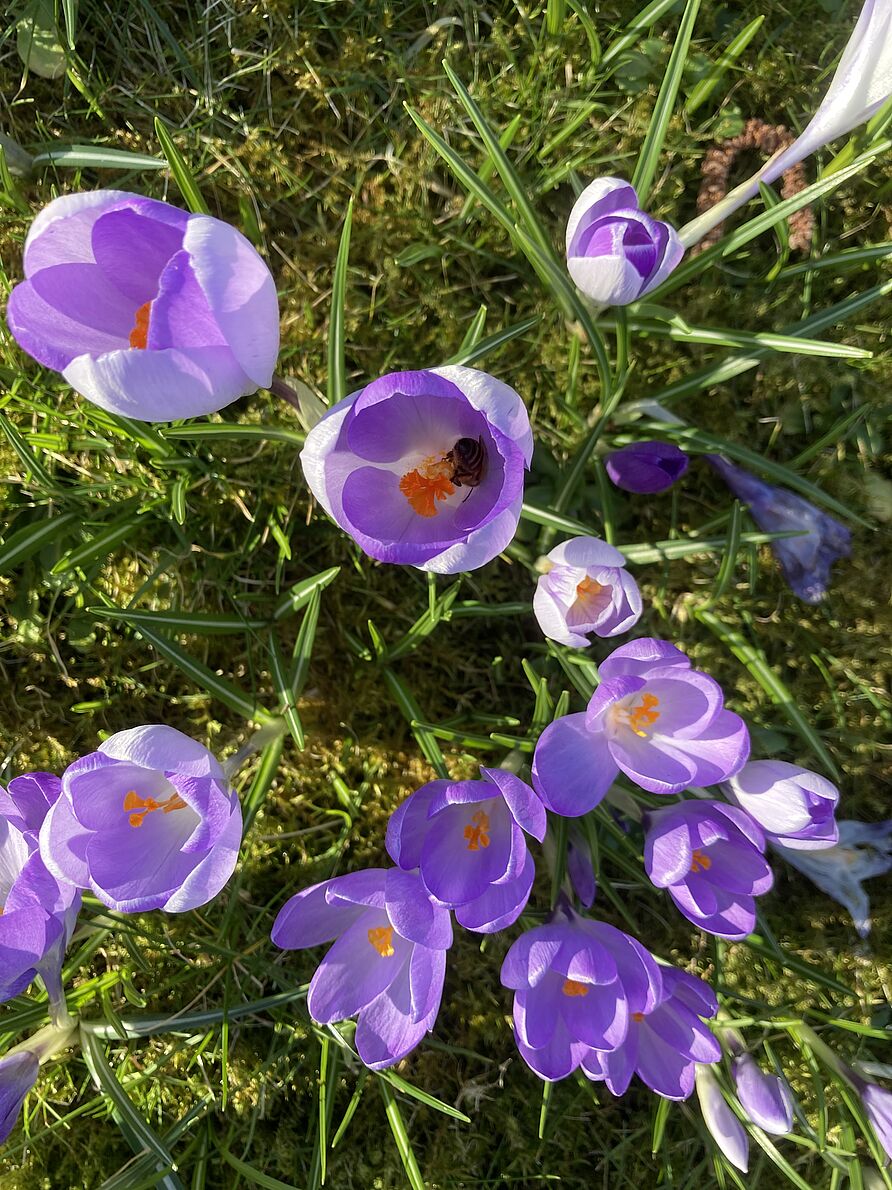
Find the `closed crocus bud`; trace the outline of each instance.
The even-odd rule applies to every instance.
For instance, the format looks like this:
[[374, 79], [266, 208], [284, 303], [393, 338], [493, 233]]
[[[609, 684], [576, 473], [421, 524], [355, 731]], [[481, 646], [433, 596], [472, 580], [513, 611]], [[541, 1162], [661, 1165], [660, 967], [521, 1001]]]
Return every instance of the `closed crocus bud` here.
[[215, 757], [202, 745], [169, 726], [147, 725], [116, 733], [103, 742], [97, 751], [74, 762], [62, 775], [62, 793], [48, 813], [40, 832], [40, 853], [48, 869], [58, 878], [91, 891], [108, 907], [125, 913], [160, 909], [178, 913], [205, 904], [223, 888], [234, 870], [241, 839], [242, 819], [238, 798]]
[[638, 494], [655, 494], [668, 490], [687, 470], [689, 463], [688, 455], [674, 444], [659, 440], [649, 440], [628, 445], [607, 455], [605, 461], [605, 467], [609, 478], [615, 486], [625, 491]]
[[800, 851], [834, 847], [838, 840], [838, 830], [834, 815], [840, 792], [830, 781], [804, 768], [783, 761], [761, 760], [750, 762], [723, 786], [726, 796], [750, 815], [761, 827], [770, 842]]
[[734, 1058], [732, 1065], [732, 1073], [738, 1098], [743, 1109], [749, 1119], [765, 1131], [775, 1135], [786, 1135], [791, 1131], [793, 1120], [793, 1105], [792, 1094], [786, 1080], [779, 1076], [767, 1073], [761, 1070], [752, 1055], [744, 1053]]
[[726, 1101], [710, 1065], [697, 1065], [695, 1072], [695, 1084], [704, 1122], [719, 1148], [731, 1164], [743, 1172], [748, 1170], [749, 1143], [745, 1130]]
[[892, 1160], [892, 1093], [869, 1081], [856, 1077], [851, 1080], [859, 1094], [864, 1109], [879, 1142], [886, 1155], [888, 1165]]
[[851, 551], [851, 534], [846, 526], [798, 494], [765, 482], [721, 456], [707, 454], [706, 459], [722, 477], [736, 498], [745, 503], [758, 527], [765, 533], [797, 531], [800, 535], [771, 541], [771, 548], [779, 564], [784, 577], [794, 594], [807, 603], [819, 603], [826, 595], [832, 566], [839, 558], [848, 557]]
[[684, 250], [674, 228], [645, 214], [640, 208], [635, 189], [622, 179], [608, 177], [595, 180], [582, 192], [571, 210], [566, 231], [567, 267], [573, 280], [584, 295], [601, 306], [629, 304], [655, 288], [680, 263]]
[[389, 373], [339, 403], [309, 432], [300, 458], [309, 488], [325, 510], [371, 557], [384, 562], [410, 564], [425, 571], [452, 573], [476, 569], [497, 556], [513, 539], [520, 514], [525, 472], [532, 456], [533, 442], [528, 415], [519, 395], [505, 383], [479, 370], [455, 365], [426, 370]]
[[191, 214], [165, 203], [114, 189], [58, 197], [38, 214], [25, 241], [23, 282], [14, 288], [7, 307], [8, 326], [20, 346], [44, 366], [57, 370], [82, 395], [107, 411], [146, 421], [165, 421], [211, 413], [271, 382], [279, 345], [278, 303], [273, 275], [253, 247], [235, 228], [210, 216]]
[[589, 647], [589, 633], [601, 637], [612, 637], [632, 628], [641, 615], [642, 603], [637, 583], [625, 569], [625, 558], [616, 548], [594, 537], [580, 536], [556, 546], [547, 556], [548, 570], [539, 578], [533, 600], [533, 610], [544, 635], [560, 643], [577, 648]]
[[39, 1064], [37, 1055], [28, 1050], [20, 1050], [0, 1058], [0, 1144], [6, 1140], [15, 1126], [25, 1098], [34, 1085], [38, 1076]]

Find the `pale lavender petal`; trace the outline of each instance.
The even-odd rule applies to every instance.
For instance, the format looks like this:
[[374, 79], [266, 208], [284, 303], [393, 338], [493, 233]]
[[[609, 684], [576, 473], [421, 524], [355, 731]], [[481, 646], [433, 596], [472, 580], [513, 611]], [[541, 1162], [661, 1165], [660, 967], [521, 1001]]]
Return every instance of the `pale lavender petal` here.
[[385, 907], [390, 921], [401, 937], [422, 945], [436, 949], [448, 949], [452, 943], [452, 926], [449, 911], [433, 902], [418, 875], [391, 868], [385, 875]]
[[750, 1054], [741, 1054], [735, 1058], [732, 1064], [732, 1073], [738, 1098], [746, 1114], [751, 1121], [768, 1133], [776, 1135], [786, 1135], [791, 1131], [793, 1122], [793, 1103], [792, 1094], [786, 1080], [776, 1075], [763, 1072]]
[[385, 846], [389, 856], [397, 865], [405, 870], [411, 870], [419, 866], [423, 842], [429, 827], [429, 812], [434, 798], [451, 784], [443, 779], [427, 783], [403, 801], [391, 815], [386, 829]]
[[543, 804], [533, 789], [513, 773], [505, 769], [483, 767], [480, 773], [498, 787], [515, 822], [527, 833], [541, 842], [544, 838], [547, 827], [547, 817]]
[[335, 939], [367, 911], [367, 907], [340, 901], [332, 903], [327, 900], [326, 893], [329, 882], [325, 881], [305, 889], [291, 897], [278, 912], [271, 933], [272, 941], [281, 948], [288, 950], [309, 948]]
[[532, 765], [532, 779], [534, 787], [548, 809], [565, 816], [576, 817], [588, 812], [599, 803], [617, 775], [618, 769], [611, 756], [606, 737], [603, 733], [590, 732], [586, 726], [586, 712], [563, 717], [546, 727], [537, 744]]
[[491, 885], [475, 900], [458, 907], [455, 912], [456, 919], [463, 928], [480, 933], [494, 933], [506, 928], [517, 920], [525, 907], [531, 891], [536, 869], [531, 856], [527, 851], [524, 865], [520, 873], [514, 880], [504, 883]]
[[399, 977], [408, 963], [413, 947], [394, 931], [389, 934], [389, 945], [383, 946], [375, 941], [375, 931], [388, 929], [387, 916], [380, 911], [368, 910], [339, 937], [320, 964], [310, 983], [307, 1002], [310, 1014], [317, 1023], [324, 1024], [349, 1018], [368, 1005]]

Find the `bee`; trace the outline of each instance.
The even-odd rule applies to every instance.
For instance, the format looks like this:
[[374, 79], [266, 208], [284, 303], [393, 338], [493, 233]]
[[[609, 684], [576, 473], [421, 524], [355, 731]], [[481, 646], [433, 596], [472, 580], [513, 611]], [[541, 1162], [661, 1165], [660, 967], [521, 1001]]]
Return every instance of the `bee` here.
[[[485, 477], [487, 462], [487, 452], [482, 436], [476, 439], [464, 437], [458, 439], [451, 450], [444, 457], [444, 461], [452, 465], [452, 472], [449, 477], [451, 483], [458, 487], [464, 486], [470, 489], [478, 487]], [[465, 498], [469, 498], [471, 491]]]

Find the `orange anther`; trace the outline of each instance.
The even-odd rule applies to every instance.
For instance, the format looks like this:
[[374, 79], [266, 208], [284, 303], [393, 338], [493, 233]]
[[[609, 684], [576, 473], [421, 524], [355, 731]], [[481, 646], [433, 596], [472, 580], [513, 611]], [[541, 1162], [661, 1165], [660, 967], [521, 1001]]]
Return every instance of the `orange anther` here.
[[400, 490], [416, 513], [427, 518], [436, 516], [439, 511], [437, 501], [443, 501], [455, 492], [455, 488], [450, 479], [451, 465], [443, 458], [431, 456], [424, 460], [420, 467], [404, 474], [399, 483]]
[[131, 348], [146, 349], [152, 301], [148, 301], [138, 308], [135, 315], [135, 324], [130, 333], [129, 341]]
[[690, 868], [690, 873], [696, 873], [708, 870], [712, 865], [712, 861], [706, 853], [700, 849], [693, 850], [692, 861]]
[[646, 738], [647, 734], [646, 728], [651, 727], [660, 718], [660, 712], [655, 709], [659, 704], [659, 699], [654, 694], [646, 693], [642, 696], [640, 703], [629, 711], [628, 722], [633, 732], [641, 738]]
[[392, 942], [393, 928], [392, 926], [370, 928], [367, 932], [367, 936], [370, 943], [381, 957], [391, 957], [395, 952]]
[[474, 813], [469, 824], [464, 827], [464, 838], [468, 840], [467, 847], [468, 851], [475, 851], [490, 846], [490, 837], [488, 833], [489, 825], [489, 816], [481, 810]]
[[187, 807], [187, 803], [176, 792], [160, 803], [151, 798], [141, 798], [135, 791], [131, 790], [125, 796], [123, 803], [123, 810], [129, 814], [129, 825], [134, 828], [140, 827], [148, 814], [160, 809], [166, 814]]
[[563, 995], [574, 997], [585, 997], [589, 992], [589, 986], [584, 983], [568, 978], [563, 981], [562, 989]]

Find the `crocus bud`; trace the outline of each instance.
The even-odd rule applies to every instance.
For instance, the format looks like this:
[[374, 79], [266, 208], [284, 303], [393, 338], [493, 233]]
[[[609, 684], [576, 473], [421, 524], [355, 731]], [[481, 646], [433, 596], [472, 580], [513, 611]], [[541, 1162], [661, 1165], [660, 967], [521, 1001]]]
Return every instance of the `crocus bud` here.
[[36, 1082], [39, 1068], [38, 1057], [30, 1050], [20, 1050], [0, 1058], [0, 1143], [4, 1142], [10, 1134], [16, 1123], [25, 1098]]
[[14, 288], [7, 306], [7, 324], [20, 346], [40, 363], [59, 372], [82, 395], [107, 411], [146, 421], [165, 421], [211, 413], [271, 382], [279, 345], [278, 303], [273, 275], [253, 247], [234, 227], [209, 216], [192, 214], [165, 203], [113, 189], [59, 197], [37, 214], [24, 246], [24, 281]]
[[873, 1128], [877, 1138], [887, 1157], [887, 1165], [892, 1159], [892, 1093], [869, 1081], [855, 1077], [851, 1079], [859, 1094], [866, 1114]]
[[839, 837], [834, 815], [840, 792], [830, 781], [806, 769], [783, 761], [762, 760], [750, 762], [723, 786], [723, 793], [759, 824], [768, 840], [785, 847], [801, 850], [829, 848], [836, 844]]
[[743, 1053], [733, 1059], [732, 1073], [738, 1098], [743, 1109], [749, 1119], [765, 1131], [775, 1135], [786, 1135], [791, 1131], [793, 1119], [793, 1103], [791, 1091], [785, 1079], [762, 1071], [751, 1054]]
[[704, 456], [724, 480], [734, 495], [747, 505], [754, 520], [763, 532], [799, 531], [799, 536], [773, 540], [770, 545], [785, 579], [796, 596], [808, 603], [819, 603], [826, 595], [832, 565], [840, 558], [849, 556], [851, 549], [851, 534], [846, 526], [799, 495], [765, 482], [721, 456], [712, 454]]
[[704, 1122], [719, 1148], [732, 1165], [743, 1172], [748, 1170], [749, 1143], [745, 1130], [732, 1111], [725, 1099], [711, 1066], [703, 1064], [695, 1068], [695, 1084]]
[[867, 121], [892, 94], [892, 7], [887, 0], [867, 0], [822, 103], [800, 136], [786, 149], [772, 158], [750, 179], [736, 188], [712, 208], [683, 228], [681, 234], [685, 246], [691, 245], [751, 198], [758, 194], [760, 184], [771, 182], [821, 148]]
[[623, 490], [638, 494], [655, 494], [669, 489], [687, 470], [689, 463], [688, 455], [673, 444], [659, 440], [650, 440], [631, 444], [607, 455], [605, 461], [606, 471], [613, 484]]
[[567, 269], [581, 293], [601, 306], [629, 304], [655, 288], [680, 262], [684, 251], [675, 229], [668, 224], [652, 218], [640, 209], [635, 189], [621, 178], [606, 177], [595, 180], [581, 194], [572, 208], [566, 230]]
[[625, 569], [625, 559], [617, 549], [595, 537], [579, 536], [557, 546], [546, 556], [550, 569], [539, 578], [533, 600], [533, 609], [540, 627], [547, 638], [575, 648], [588, 648], [590, 632], [599, 637], [611, 637], [630, 630], [640, 617], [642, 608], [641, 596], [636, 582]]

